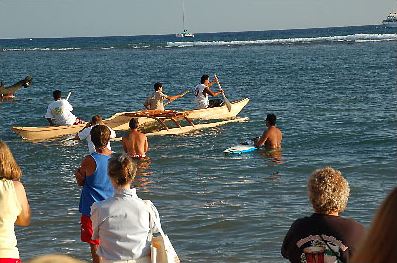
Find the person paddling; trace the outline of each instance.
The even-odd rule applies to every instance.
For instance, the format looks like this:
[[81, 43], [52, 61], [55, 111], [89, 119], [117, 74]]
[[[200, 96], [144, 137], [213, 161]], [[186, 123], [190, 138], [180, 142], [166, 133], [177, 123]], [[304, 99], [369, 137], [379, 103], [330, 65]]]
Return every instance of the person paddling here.
[[61, 98], [62, 94], [60, 90], [54, 90], [53, 93], [54, 102], [49, 104], [45, 116], [51, 126], [55, 126], [66, 125], [68, 126], [78, 124], [85, 123], [83, 121], [72, 114], [73, 108], [71, 104], [67, 100]]
[[219, 102], [218, 105], [212, 104], [211, 104], [209, 99], [209, 95], [214, 97], [215, 96], [219, 96], [217, 95], [223, 94], [224, 91], [222, 90], [215, 92], [210, 89], [210, 87], [214, 84], [219, 82], [217, 77], [215, 75], [212, 82], [210, 82], [209, 77], [209, 75], [203, 75], [201, 78], [201, 84], [197, 85], [194, 92], [196, 102], [199, 109], [202, 109], [210, 107], [221, 106]]
[[149, 110], [160, 110], [164, 111], [165, 110], [163, 101], [166, 99], [170, 102], [174, 101], [175, 100], [184, 96], [184, 94], [181, 94], [173, 96], [166, 95], [163, 91], [163, 84], [159, 82], [158, 82], [154, 84], [154, 88], [155, 92], [147, 98], [144, 104], [145, 108]]

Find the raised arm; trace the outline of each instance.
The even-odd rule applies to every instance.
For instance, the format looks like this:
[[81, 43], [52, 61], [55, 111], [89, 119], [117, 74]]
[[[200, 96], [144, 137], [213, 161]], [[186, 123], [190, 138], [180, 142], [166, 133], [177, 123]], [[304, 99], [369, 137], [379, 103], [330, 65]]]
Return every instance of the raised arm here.
[[21, 226], [29, 226], [30, 224], [31, 216], [31, 212], [30, 208], [26, 194], [25, 189], [22, 183], [18, 181], [14, 181], [14, 186], [18, 200], [21, 205], [22, 209], [15, 222], [16, 225]]

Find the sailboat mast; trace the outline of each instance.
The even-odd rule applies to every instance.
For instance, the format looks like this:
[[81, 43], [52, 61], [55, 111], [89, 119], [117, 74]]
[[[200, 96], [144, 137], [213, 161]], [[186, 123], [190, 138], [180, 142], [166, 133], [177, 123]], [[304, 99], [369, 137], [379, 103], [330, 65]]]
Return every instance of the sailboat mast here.
[[183, 27], [183, 32], [185, 32], [185, 11], [184, 4], [184, 0], [182, 0], [182, 8], [183, 14], [182, 12]]

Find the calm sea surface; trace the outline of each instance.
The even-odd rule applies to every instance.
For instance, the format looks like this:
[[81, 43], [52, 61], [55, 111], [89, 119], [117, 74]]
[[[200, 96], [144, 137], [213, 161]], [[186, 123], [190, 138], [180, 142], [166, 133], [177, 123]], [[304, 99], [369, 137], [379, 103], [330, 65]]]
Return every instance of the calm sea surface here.
[[[88, 245], [80, 242], [78, 205], [80, 192], [72, 174], [87, 152], [86, 143], [70, 144], [59, 140], [45, 143], [32, 143], [24, 141], [10, 130], [12, 126], [38, 126], [47, 125], [43, 115], [55, 89], [72, 92], [71, 101], [76, 115], [87, 120], [96, 113], [108, 117], [117, 112], [141, 109], [144, 98], [150, 93], [155, 82], [164, 82], [166, 93], [173, 95], [198, 84], [201, 75], [217, 73], [230, 100], [247, 97], [252, 99], [239, 115], [250, 118], [249, 122], [231, 124], [182, 136], [149, 137], [151, 162], [141, 169], [136, 184], [139, 196], [153, 201], [159, 210], [165, 232], [169, 235], [183, 262], [285, 262], [279, 252], [283, 237], [295, 218], [310, 214], [312, 210], [306, 196], [306, 179], [314, 169], [329, 165], [341, 170], [351, 184], [351, 195], [345, 216], [352, 217], [368, 226], [378, 205], [390, 190], [396, 186], [397, 172], [397, 43], [397, 31], [374, 26], [343, 28], [211, 34], [200, 34], [190, 42], [181, 42], [173, 36], [0, 40], [0, 80], [10, 85], [30, 73], [33, 77], [33, 87], [19, 91], [14, 101], [0, 104], [0, 139], [8, 143], [24, 173], [23, 179], [32, 209], [33, 217], [31, 227], [17, 229], [18, 246], [23, 260], [46, 253], [66, 253], [85, 260], [90, 260]], [[222, 150], [249, 138], [259, 136], [264, 128], [264, 116], [271, 111], [278, 116], [278, 124], [284, 134], [281, 163], [260, 151], [239, 156], [225, 156]], [[193, 96], [189, 94], [169, 105], [169, 109], [187, 109], [193, 107]], [[112, 147], [115, 152], [122, 152], [121, 143], [113, 142]]]

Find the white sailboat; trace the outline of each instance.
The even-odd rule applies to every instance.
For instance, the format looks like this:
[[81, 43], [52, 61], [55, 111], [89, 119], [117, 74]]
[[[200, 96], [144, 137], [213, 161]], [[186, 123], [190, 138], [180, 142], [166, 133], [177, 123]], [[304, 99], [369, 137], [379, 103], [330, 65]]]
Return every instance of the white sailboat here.
[[185, 14], [184, 1], [182, 0], [182, 16], [183, 28], [183, 32], [179, 33], [176, 34], [176, 37], [194, 37], [194, 34], [187, 31], [187, 29], [185, 27]]

